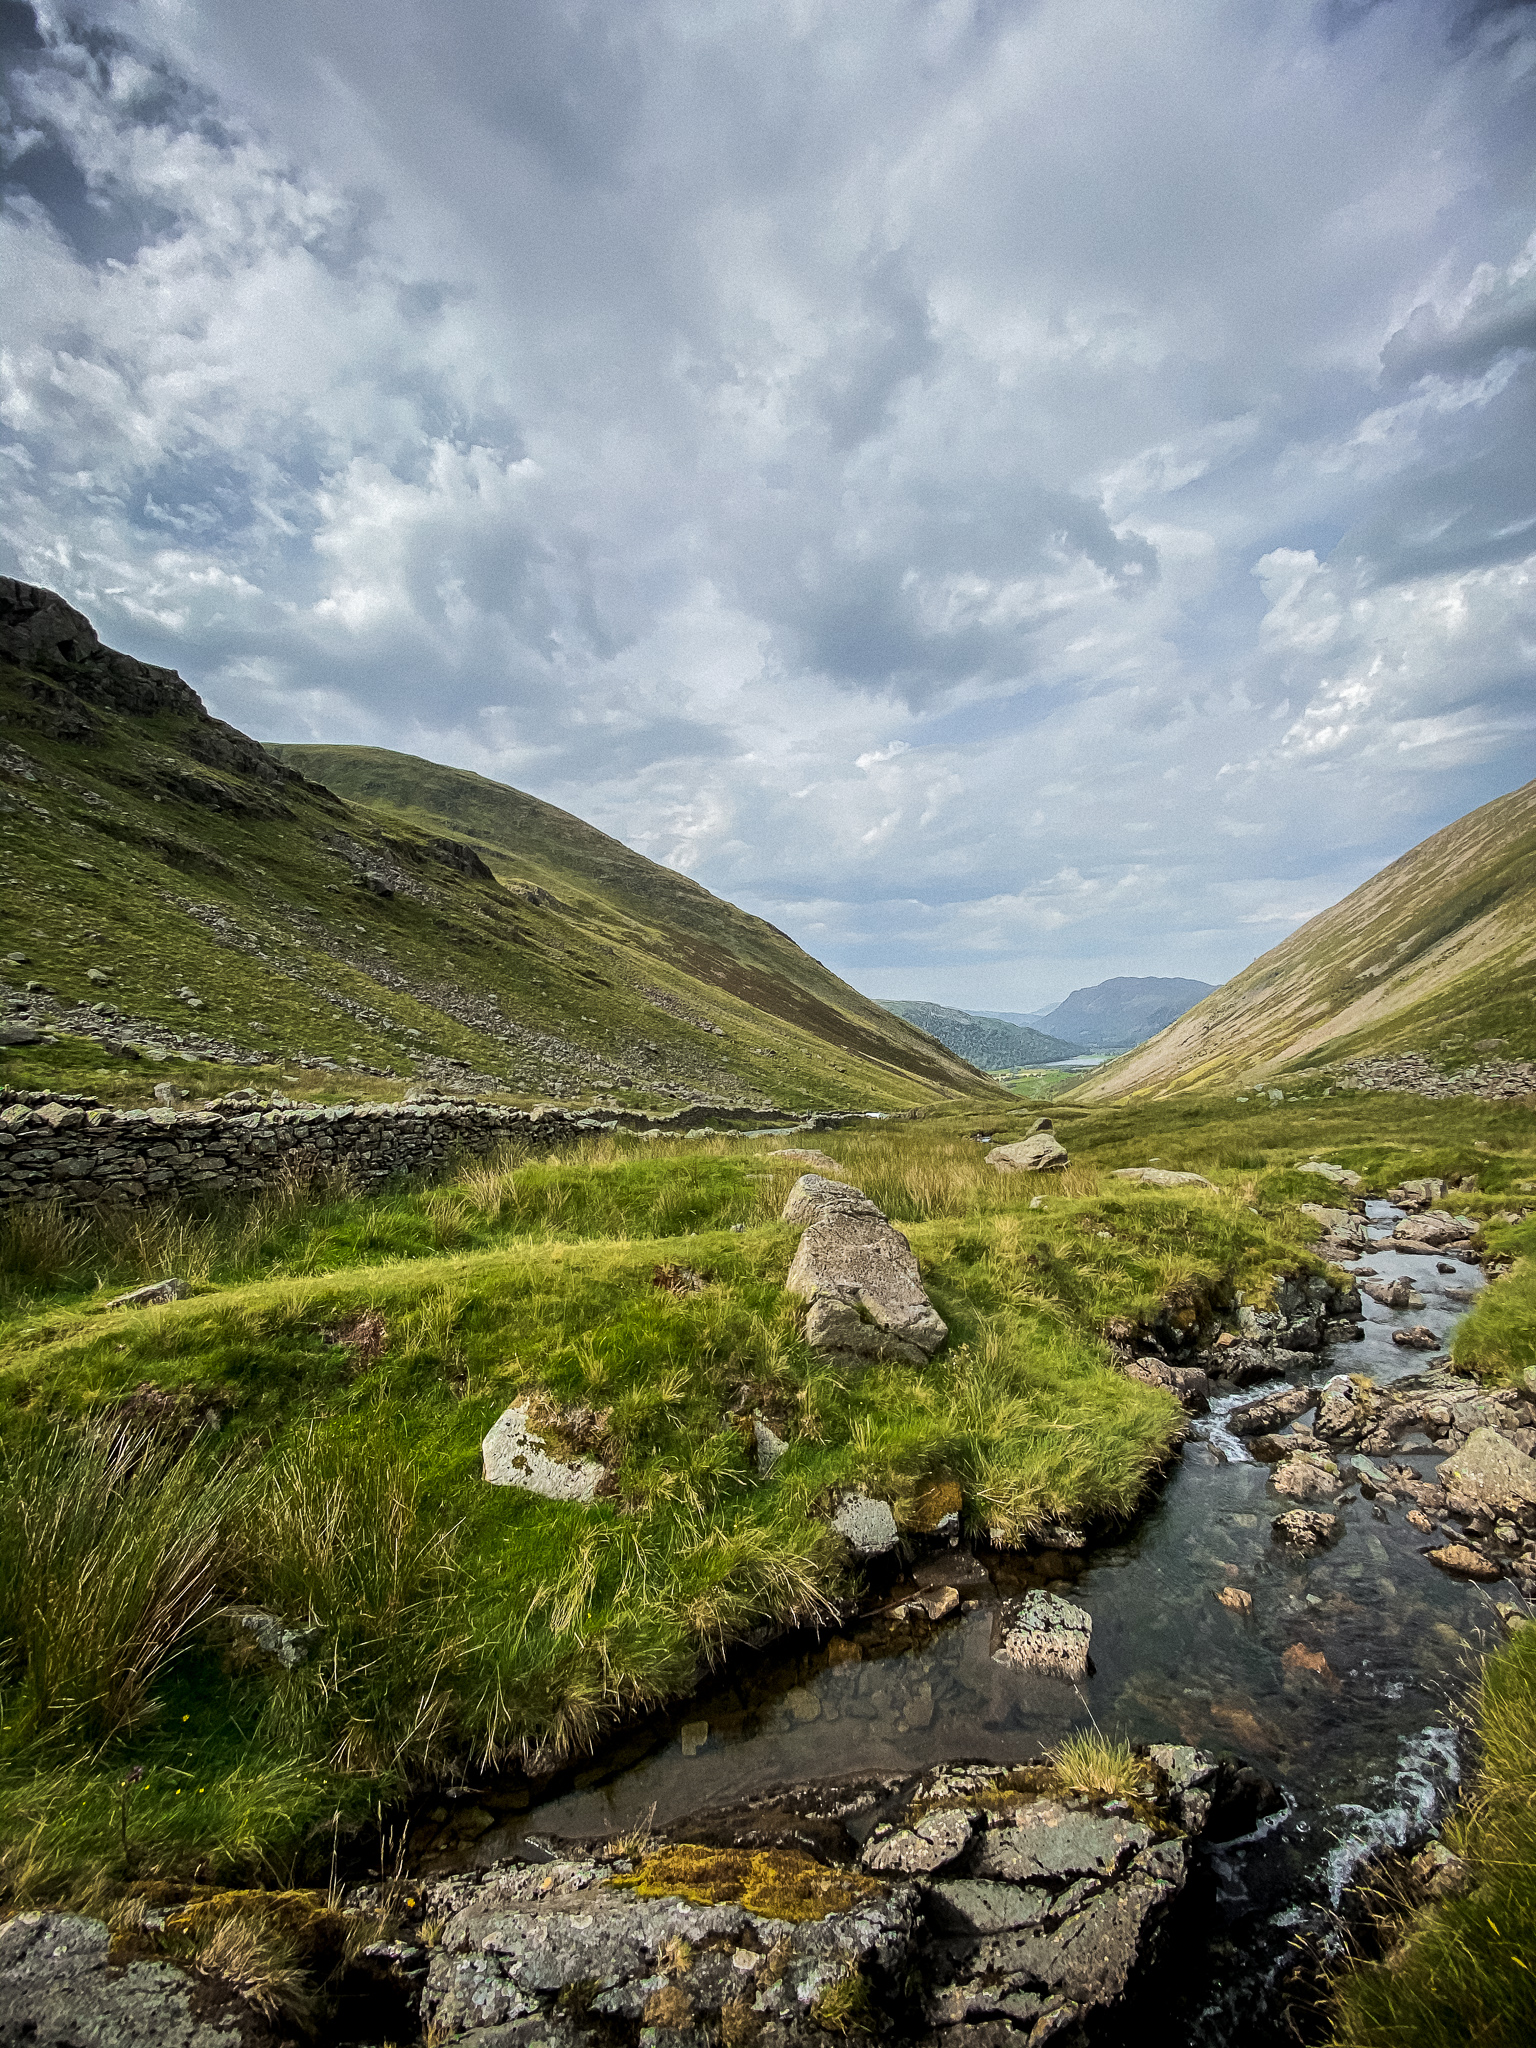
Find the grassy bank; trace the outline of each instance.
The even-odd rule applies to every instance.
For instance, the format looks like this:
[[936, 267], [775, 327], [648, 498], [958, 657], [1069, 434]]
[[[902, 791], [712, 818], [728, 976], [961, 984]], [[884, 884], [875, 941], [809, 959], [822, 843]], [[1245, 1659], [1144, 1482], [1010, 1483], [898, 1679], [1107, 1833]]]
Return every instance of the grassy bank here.
[[[364, 1825], [408, 1782], [509, 1762], [542, 1769], [630, 1710], [688, 1689], [699, 1664], [766, 1618], [811, 1617], [850, 1588], [849, 1566], [826, 1521], [840, 1489], [867, 1487], [918, 1529], [958, 1495], [968, 1531], [1020, 1543], [1043, 1520], [1127, 1514], [1180, 1425], [1171, 1400], [1114, 1372], [1102, 1335], [1111, 1318], [1147, 1316], [1180, 1290], [1261, 1300], [1274, 1271], [1306, 1264], [1315, 1229], [1295, 1207], [1327, 1186], [1295, 1168], [1310, 1153], [1400, 1161], [1391, 1173], [1443, 1171], [1468, 1150], [1493, 1180], [1522, 1166], [1512, 1113], [1439, 1104], [1440, 1127], [1371, 1097], [1330, 1127], [1286, 1106], [1266, 1119], [1111, 1111], [1058, 1114], [1074, 1165], [1046, 1184], [991, 1172], [973, 1130], [1019, 1135], [1033, 1112], [849, 1127], [818, 1140], [908, 1233], [951, 1339], [929, 1367], [837, 1371], [806, 1348], [783, 1282], [797, 1234], [777, 1220], [798, 1167], [767, 1157], [782, 1139], [599, 1140], [554, 1158], [483, 1161], [438, 1185], [361, 1198], [341, 1184], [278, 1183], [255, 1204], [202, 1214], [145, 1211], [89, 1224], [46, 1210], [7, 1220], [0, 1446], [0, 1881], [11, 1899], [88, 1895], [129, 1875], [274, 1876], [325, 1867], [337, 1830]], [[524, 1396], [547, 1403], [570, 1445], [611, 1474], [594, 1502], [552, 1502], [481, 1482], [479, 1443], [498, 1413]], [[1162, 1192], [1112, 1180], [1111, 1168], [1156, 1157], [1209, 1174], [1215, 1189]], [[189, 1300], [143, 1311], [108, 1308], [112, 1292], [170, 1269], [193, 1283]], [[286, 1669], [241, 1621], [250, 1605], [302, 1632], [303, 1660]], [[768, 1478], [752, 1458], [753, 1413], [789, 1444]]]
[[1519, 2048], [1536, 2038], [1536, 1627], [1526, 1626], [1485, 1662], [1475, 1703], [1479, 1760], [1457, 1817], [1445, 1831], [1445, 1843], [1467, 1866], [1469, 1885], [1462, 1895], [1424, 1905], [1401, 1922], [1393, 1948], [1383, 1960], [1357, 1969], [1343, 1980], [1336, 1993], [1332, 2041], [1339, 2048]]

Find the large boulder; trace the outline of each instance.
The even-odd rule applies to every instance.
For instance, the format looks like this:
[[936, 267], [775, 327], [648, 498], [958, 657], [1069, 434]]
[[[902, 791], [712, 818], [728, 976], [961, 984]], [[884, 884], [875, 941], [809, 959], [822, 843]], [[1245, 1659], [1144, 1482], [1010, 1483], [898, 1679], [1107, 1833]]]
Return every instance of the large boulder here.
[[835, 1175], [842, 1170], [839, 1163], [816, 1148], [781, 1148], [767, 1152], [763, 1156], [769, 1160], [795, 1164], [805, 1171]]
[[994, 1170], [1003, 1173], [1028, 1173], [1062, 1171], [1069, 1163], [1067, 1152], [1050, 1130], [1044, 1130], [1024, 1140], [993, 1148], [986, 1155], [986, 1164]]
[[783, 1211], [784, 1220], [806, 1224], [786, 1280], [788, 1291], [809, 1303], [805, 1335], [813, 1348], [852, 1360], [885, 1360], [921, 1366], [939, 1349], [948, 1330], [925, 1294], [917, 1262], [906, 1239], [860, 1189], [807, 1173], [795, 1182]]

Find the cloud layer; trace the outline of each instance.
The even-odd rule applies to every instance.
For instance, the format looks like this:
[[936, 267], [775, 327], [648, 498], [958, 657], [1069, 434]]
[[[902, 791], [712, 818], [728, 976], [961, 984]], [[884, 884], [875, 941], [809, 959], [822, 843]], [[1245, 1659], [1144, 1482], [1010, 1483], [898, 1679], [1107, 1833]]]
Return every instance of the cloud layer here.
[[1427, 831], [1532, 775], [1536, 630], [1536, 7], [1189, 0], [901, 0], [870, 10], [819, 0], [456, 0], [268, 0], [258, 9], [169, 0], [70, 8], [5, 0], [4, 273], [0, 448], [10, 569], [65, 590], [114, 642], [179, 666], [224, 716], [264, 737], [368, 741], [448, 759], [538, 791], [770, 917], [871, 992], [1024, 1009], [1115, 971], [1225, 976]]

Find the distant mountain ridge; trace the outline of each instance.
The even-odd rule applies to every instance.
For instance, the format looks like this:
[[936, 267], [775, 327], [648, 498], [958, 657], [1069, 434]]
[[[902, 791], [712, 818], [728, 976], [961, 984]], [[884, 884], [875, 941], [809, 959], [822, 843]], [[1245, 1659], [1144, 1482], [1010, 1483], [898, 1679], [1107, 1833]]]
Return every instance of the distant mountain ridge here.
[[1103, 1067], [1076, 1093], [1081, 1100], [1160, 1094], [1257, 1081], [1293, 1068], [1337, 1067], [1347, 1060], [1417, 1052], [1445, 1071], [1464, 1069], [1484, 1059], [1518, 1060], [1536, 1058], [1536, 786], [1536, 780], [1473, 811], [1410, 850], [1332, 908], [1322, 912], [1143, 1046]]
[[1093, 1050], [1116, 1051], [1133, 1047], [1158, 1033], [1214, 991], [1215, 985], [1187, 977], [1115, 977], [1096, 985], [1075, 990], [1040, 1022], [1039, 1028], [1049, 1027], [1052, 1034], [1074, 1039]]
[[883, 1002], [881, 1006], [934, 1038], [974, 1066], [993, 1072], [1069, 1059], [1081, 1053], [1083, 1048], [1057, 1037], [990, 1017], [927, 1002], [892, 999]]

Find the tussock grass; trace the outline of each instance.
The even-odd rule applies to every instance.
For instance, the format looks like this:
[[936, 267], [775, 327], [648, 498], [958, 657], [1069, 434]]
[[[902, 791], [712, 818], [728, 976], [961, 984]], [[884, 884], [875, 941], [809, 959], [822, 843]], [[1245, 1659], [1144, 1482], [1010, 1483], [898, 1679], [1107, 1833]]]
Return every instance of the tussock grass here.
[[1114, 1740], [1095, 1729], [1071, 1735], [1050, 1751], [1053, 1770], [1061, 1789], [1101, 1798], [1135, 1799], [1146, 1770], [1127, 1742]]
[[1335, 1987], [1332, 2040], [1336, 2048], [1478, 2048], [1516, 2048], [1536, 2037], [1536, 1628], [1526, 1627], [1486, 1661], [1475, 1710], [1481, 1757], [1457, 1818], [1444, 1832], [1445, 1844], [1467, 1862], [1473, 1883], [1464, 1896], [1428, 1904], [1406, 1918], [1386, 1959], [1352, 1969]]
[[218, 1578], [246, 1482], [238, 1462], [218, 1465], [198, 1448], [185, 1452], [144, 1427], [123, 1427], [103, 1418], [75, 1430], [60, 1422], [33, 1429], [0, 1446], [0, 1651], [8, 1670], [4, 1737], [7, 1747], [67, 1732], [89, 1743], [125, 1734], [150, 1711], [154, 1684], [216, 1603]]

